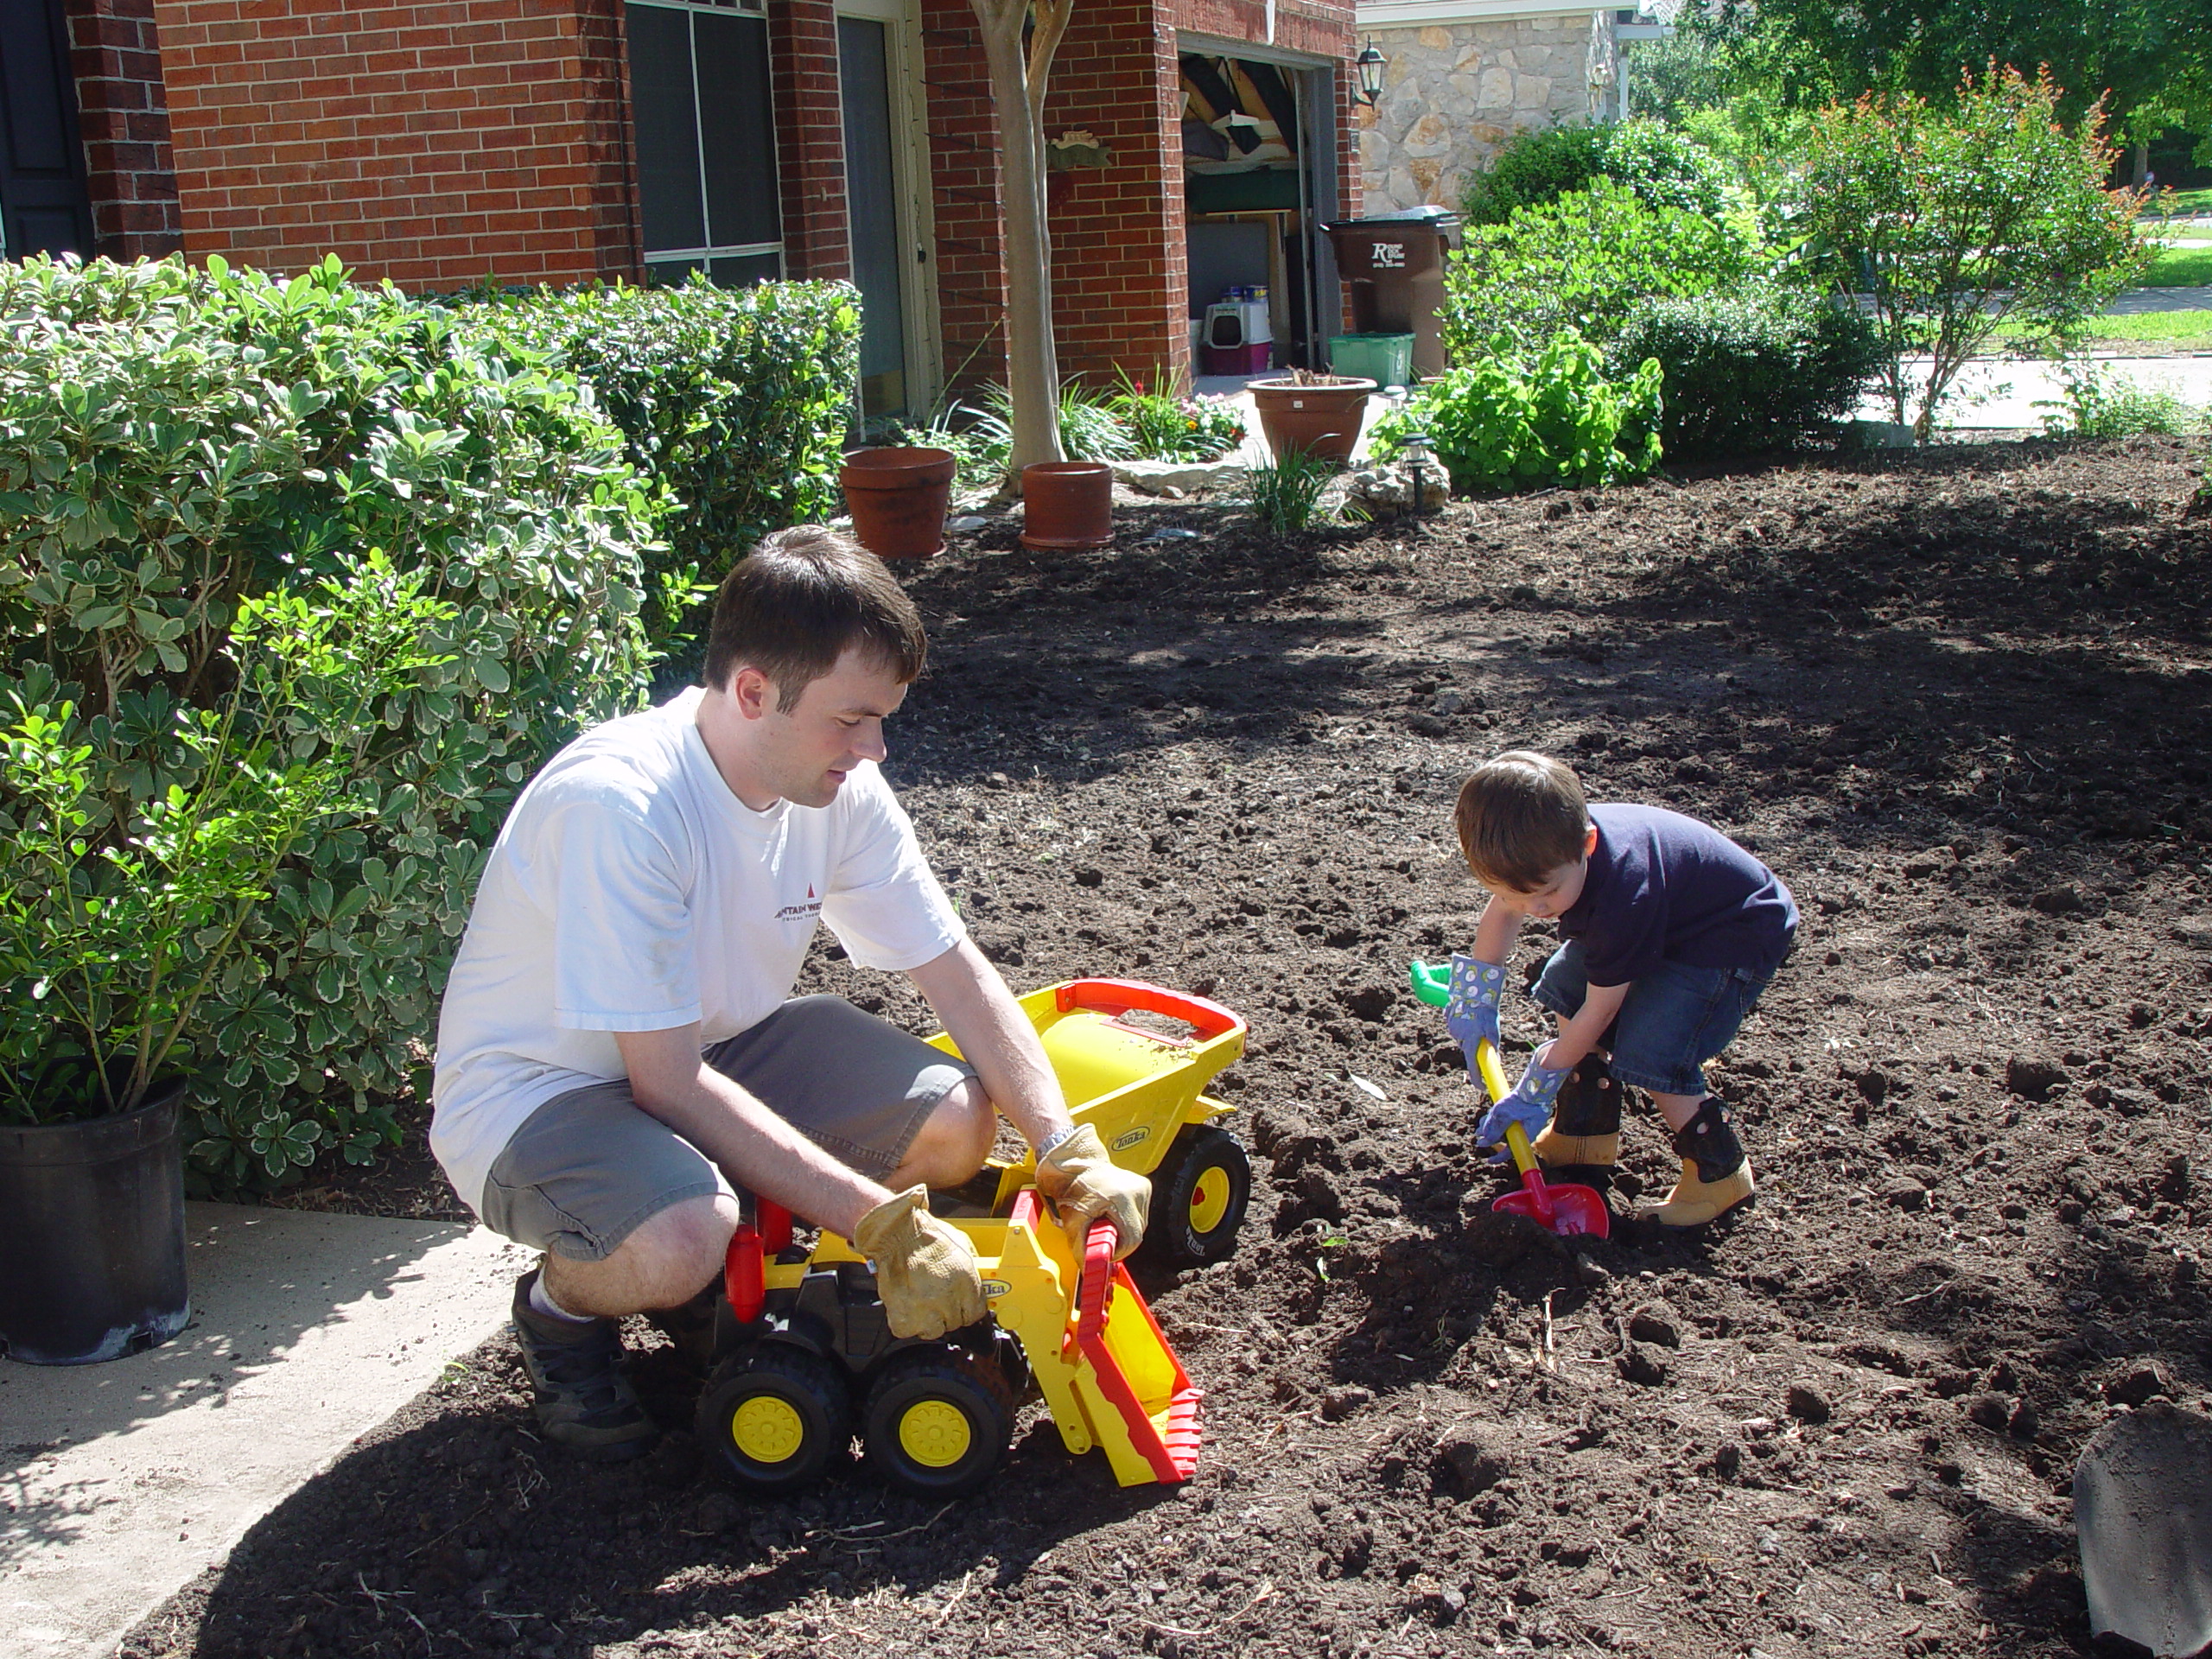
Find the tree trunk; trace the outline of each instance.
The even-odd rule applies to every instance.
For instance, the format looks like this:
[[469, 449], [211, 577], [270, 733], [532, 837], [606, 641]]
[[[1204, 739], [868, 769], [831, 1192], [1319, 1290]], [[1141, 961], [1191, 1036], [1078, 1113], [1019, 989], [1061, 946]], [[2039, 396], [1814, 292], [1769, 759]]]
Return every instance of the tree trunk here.
[[2149, 147], [2147, 142], [2139, 142], [2133, 146], [2133, 188], [2139, 189], [2144, 188], [2149, 175]]
[[1059, 382], [1052, 319], [1050, 251], [1045, 190], [1044, 102], [1051, 60], [1065, 29], [1073, 0], [1038, 0], [1036, 26], [1025, 44], [1030, 0], [970, 0], [980, 22], [1000, 140], [1007, 295], [1007, 340], [1012, 433], [1009, 488], [1018, 493], [1021, 467], [1033, 463], [1064, 460], [1058, 425]]

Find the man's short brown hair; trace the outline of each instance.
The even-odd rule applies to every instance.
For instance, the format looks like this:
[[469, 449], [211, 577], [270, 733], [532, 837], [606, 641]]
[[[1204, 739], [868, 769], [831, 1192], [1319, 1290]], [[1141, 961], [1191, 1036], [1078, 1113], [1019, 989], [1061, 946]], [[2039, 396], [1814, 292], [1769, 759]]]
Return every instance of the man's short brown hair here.
[[1464, 856], [1478, 879], [1523, 893], [1536, 891], [1556, 869], [1584, 857], [1590, 820], [1584, 791], [1572, 769], [1554, 759], [1530, 751], [1510, 751], [1482, 765], [1464, 783], [1455, 810], [1455, 823]]
[[885, 564], [851, 537], [823, 526], [804, 524], [771, 534], [731, 570], [719, 588], [708, 640], [703, 675], [709, 687], [723, 689], [741, 665], [758, 668], [776, 686], [779, 709], [791, 710], [809, 683], [831, 671], [846, 649], [857, 646], [875, 655], [901, 684], [919, 677], [926, 656], [926, 637], [918, 611]]

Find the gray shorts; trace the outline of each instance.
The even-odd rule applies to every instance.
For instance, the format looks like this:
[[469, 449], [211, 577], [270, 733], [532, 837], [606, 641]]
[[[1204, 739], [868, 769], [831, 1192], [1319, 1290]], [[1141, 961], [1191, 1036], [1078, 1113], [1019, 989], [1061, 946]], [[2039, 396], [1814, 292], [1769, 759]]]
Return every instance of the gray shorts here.
[[[569, 1091], [539, 1106], [516, 1132], [492, 1166], [483, 1194], [482, 1219], [489, 1228], [518, 1243], [578, 1261], [602, 1261], [647, 1218], [679, 1201], [734, 1191], [725, 1175], [697, 1148], [634, 1103], [627, 1079], [614, 1079]], [[895, 1170], [924, 1122], [948, 1093], [975, 1073], [973, 1068], [834, 995], [795, 998], [756, 1026], [705, 1051], [704, 1058], [826, 1150], [862, 1173], [878, 1179]]]

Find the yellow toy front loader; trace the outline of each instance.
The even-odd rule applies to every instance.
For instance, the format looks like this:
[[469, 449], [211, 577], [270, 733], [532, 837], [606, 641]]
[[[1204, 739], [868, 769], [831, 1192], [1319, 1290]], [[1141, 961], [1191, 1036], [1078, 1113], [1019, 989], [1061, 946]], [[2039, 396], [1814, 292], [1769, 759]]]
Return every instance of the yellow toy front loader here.
[[[731, 1240], [715, 1338], [715, 1363], [698, 1408], [696, 1431], [717, 1473], [737, 1486], [767, 1495], [791, 1491], [818, 1478], [860, 1436], [867, 1459], [890, 1484], [922, 1497], [951, 1497], [976, 1491], [998, 1467], [1011, 1443], [1016, 1403], [1033, 1384], [1040, 1391], [1070, 1452], [1103, 1449], [1120, 1484], [1183, 1481], [1193, 1471], [1199, 1441], [1198, 1395], [1125, 1269], [1116, 1262], [1112, 1224], [1093, 1224], [1080, 1258], [1024, 1161], [995, 1164], [938, 1211], [967, 1234], [977, 1256], [990, 1313], [983, 1321], [939, 1342], [892, 1338], [868, 1263], [845, 1240], [823, 1231], [810, 1249], [792, 1245], [789, 1212], [760, 1201]], [[1212, 1121], [1229, 1109], [1198, 1091], [1242, 1052], [1245, 1022], [1217, 1005], [1137, 982], [1092, 980], [1049, 987], [1020, 1000], [1039, 1032], [1078, 1122], [1090, 1122], [1127, 1166], [1154, 1174], [1151, 1234], [1168, 1229], [1161, 1255], [1184, 1262], [1218, 1261], [1230, 1253], [1249, 1195], [1249, 1171], [1240, 1146]], [[1132, 1011], [1182, 1023], [1188, 1036], [1130, 1023]]]

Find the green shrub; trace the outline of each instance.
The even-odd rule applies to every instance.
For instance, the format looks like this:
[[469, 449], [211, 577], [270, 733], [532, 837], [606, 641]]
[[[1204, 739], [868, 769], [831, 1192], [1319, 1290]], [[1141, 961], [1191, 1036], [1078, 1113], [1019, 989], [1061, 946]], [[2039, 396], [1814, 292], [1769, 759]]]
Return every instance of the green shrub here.
[[[843, 283], [772, 283], [741, 289], [717, 288], [696, 275], [685, 286], [645, 289], [616, 285], [502, 291], [475, 296], [470, 309], [504, 337], [542, 353], [591, 385], [602, 411], [623, 431], [633, 464], [672, 488], [679, 508], [666, 527], [667, 548], [649, 555], [648, 575], [664, 587], [715, 582], [764, 533], [797, 522], [825, 519], [843, 510], [836, 472], [855, 401], [861, 321], [858, 292]], [[657, 637], [681, 628], [680, 605], [658, 607]]]
[[2069, 365], [2061, 371], [2066, 394], [2062, 401], [2036, 405], [2049, 411], [2041, 417], [2049, 435], [2109, 439], [2148, 435], [2178, 436], [2202, 435], [2212, 429], [2212, 409], [2192, 404], [2166, 387], [2144, 385], [2129, 376], [2088, 365]]
[[1634, 365], [1653, 358], [1662, 366], [1665, 407], [1660, 427], [1666, 455], [1676, 461], [1768, 453], [1796, 447], [1849, 415], [1885, 359], [1871, 322], [1854, 307], [1806, 289], [1758, 286], [1731, 293], [1645, 299], [1636, 303], [1607, 354], [1616, 364]]
[[1249, 467], [1243, 493], [1260, 527], [1270, 536], [1300, 532], [1310, 528], [1319, 517], [1320, 498], [1338, 468], [1332, 461], [1300, 450], [1287, 450], [1270, 462]]
[[2101, 105], [2071, 129], [2056, 118], [2061, 92], [2045, 75], [2031, 81], [2009, 68], [1965, 79], [1954, 110], [1939, 110], [1920, 98], [1868, 99], [1823, 110], [1811, 125], [1798, 181], [1799, 221], [1814, 268], [1844, 292], [1868, 291], [1885, 353], [1884, 388], [1897, 423], [1912, 420], [1924, 439], [1938, 406], [1960, 370], [2010, 320], [2058, 353], [2070, 348], [2108, 299], [2139, 278], [2151, 257], [2135, 193], [2105, 188], [2116, 153], [2101, 132]]
[[1609, 179], [1627, 188], [1646, 205], [1719, 218], [1728, 209], [1728, 175], [1724, 166], [1700, 145], [1656, 120], [1638, 118], [1618, 124], [1560, 125], [1520, 133], [1501, 148], [1486, 169], [1471, 176], [1462, 198], [1462, 216], [1469, 226], [1505, 224], [1518, 212], [1589, 188], [1594, 179]]
[[1376, 458], [1392, 459], [1410, 433], [1424, 433], [1457, 491], [1516, 491], [1561, 486], [1595, 487], [1629, 480], [1647, 474], [1661, 458], [1662, 369], [1657, 359], [1645, 359], [1623, 379], [1608, 379], [1603, 351], [1567, 329], [1553, 337], [1532, 359], [1507, 353], [1457, 368], [1419, 389], [1405, 407], [1378, 418], [1370, 440]]
[[[362, 1162], [396, 1135], [391, 1103], [426, 1079], [436, 1002], [487, 846], [524, 779], [577, 728], [637, 704], [645, 683], [641, 564], [666, 502], [626, 460], [622, 438], [571, 379], [446, 309], [349, 284], [334, 259], [285, 283], [210, 263], [72, 266], [37, 259], [0, 269], [0, 687], [26, 709], [73, 704], [90, 772], [84, 856], [124, 852], [149, 804], [194, 787], [200, 769], [180, 728], [229, 696], [246, 672], [233, 639], [242, 605], [255, 594], [314, 594], [378, 550], [454, 615], [412, 690], [382, 696], [349, 758], [365, 810], [292, 850], [243, 925], [245, 954], [206, 995], [173, 1058], [189, 1078], [200, 1128], [189, 1152], [196, 1181], [228, 1187], [280, 1179], [327, 1148]], [[284, 710], [256, 706], [245, 717], [304, 741]], [[0, 813], [18, 813], [14, 778], [0, 783]]]
[[1653, 295], [1690, 296], [1735, 286], [1760, 264], [1760, 250], [1740, 222], [1717, 220], [1674, 208], [1649, 208], [1629, 188], [1603, 179], [1549, 204], [1523, 208], [1508, 223], [1475, 230], [1447, 265], [1441, 332], [1447, 353], [1453, 362], [1467, 364], [1496, 349], [1537, 352], [1565, 327], [1601, 344], [1611, 340], [1637, 301]]

